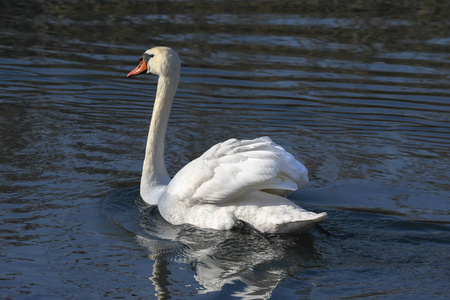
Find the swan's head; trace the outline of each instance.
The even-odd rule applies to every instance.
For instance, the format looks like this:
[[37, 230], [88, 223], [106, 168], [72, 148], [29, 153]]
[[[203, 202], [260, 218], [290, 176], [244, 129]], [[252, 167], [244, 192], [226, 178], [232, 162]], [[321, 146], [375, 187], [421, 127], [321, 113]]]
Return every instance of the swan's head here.
[[169, 77], [171, 76], [178, 75], [180, 71], [180, 60], [176, 52], [170, 48], [166, 47], [157, 47], [146, 50], [140, 59], [140, 63], [135, 69], [128, 73], [127, 77], [137, 75], [146, 71], [146, 73], [151, 73], [160, 76], [165, 76]]

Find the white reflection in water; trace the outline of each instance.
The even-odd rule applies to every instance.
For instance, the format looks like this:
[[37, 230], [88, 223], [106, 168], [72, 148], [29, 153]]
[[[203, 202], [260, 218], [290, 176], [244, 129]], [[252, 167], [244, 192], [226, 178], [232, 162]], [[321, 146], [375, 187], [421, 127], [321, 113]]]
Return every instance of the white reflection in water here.
[[242, 283], [246, 286], [239, 290], [234, 290], [232, 296], [248, 299], [267, 299], [282, 280], [299, 270], [304, 262], [314, 260], [319, 257], [314, 248], [312, 235], [307, 233], [294, 237], [266, 236], [250, 233], [230, 231], [202, 230], [189, 225], [174, 226], [166, 222], [160, 215], [157, 208], [149, 206], [139, 199], [137, 190], [123, 190], [107, 198], [105, 202], [105, 215], [119, 227], [136, 236], [138, 243], [150, 251], [149, 257], [154, 263], [151, 279], [160, 299], [169, 296], [169, 288], [172, 280], [180, 280], [171, 277], [179, 274], [172, 275], [170, 268], [173, 263], [186, 265], [191, 267], [195, 273], [194, 278], [201, 286], [197, 293], [203, 294], [220, 291], [228, 284]]

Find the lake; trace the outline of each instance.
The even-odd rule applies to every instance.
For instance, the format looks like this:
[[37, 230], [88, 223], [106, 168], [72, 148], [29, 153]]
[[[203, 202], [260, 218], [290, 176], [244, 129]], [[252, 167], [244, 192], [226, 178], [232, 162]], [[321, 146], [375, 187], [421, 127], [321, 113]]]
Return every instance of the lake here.
[[[31, 1], [9, 1], [2, 5], [0, 40], [0, 152], [0, 298], [5, 299], [356, 299], [446, 299], [450, 293], [450, 151], [450, 4], [433, 1], [171, 1]], [[309, 170], [310, 184], [288, 197], [308, 210], [328, 213], [328, 219], [299, 236], [264, 236], [235, 231], [223, 232], [167, 224], [156, 208], [145, 205], [138, 193], [146, 139], [157, 81], [155, 76], [126, 77], [144, 51], [160, 44], [176, 49], [182, 61], [181, 80], [172, 108], [166, 140], [166, 166], [171, 175], [215, 144], [232, 137], [244, 139], [267, 135], [299, 159]]]

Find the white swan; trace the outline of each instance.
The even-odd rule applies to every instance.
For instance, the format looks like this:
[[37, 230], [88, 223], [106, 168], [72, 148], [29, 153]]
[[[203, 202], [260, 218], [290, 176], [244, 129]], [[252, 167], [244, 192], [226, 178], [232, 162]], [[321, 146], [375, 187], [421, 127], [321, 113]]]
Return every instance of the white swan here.
[[222, 230], [232, 229], [236, 225], [245, 224], [251, 228], [263, 233], [297, 233], [307, 229], [327, 216], [325, 212], [318, 214], [306, 211], [286, 198], [288, 194], [296, 190], [308, 182], [308, 170], [289, 153], [266, 137], [249, 140], [241, 140], [231, 139], [215, 145], [198, 158], [190, 162], [175, 175], [172, 181], [166, 170], [164, 160], [164, 149], [165, 135], [172, 103], [178, 85], [180, 73], [180, 61], [176, 52], [166, 47], [156, 47], [146, 51], [140, 59], [140, 64], [126, 76], [128, 77], [145, 72], [154, 74], [159, 76], [153, 112], [147, 142], [140, 191], [141, 195], [145, 202], [158, 206], [160, 212], [166, 221], [175, 225], [190, 224], [203, 228]]

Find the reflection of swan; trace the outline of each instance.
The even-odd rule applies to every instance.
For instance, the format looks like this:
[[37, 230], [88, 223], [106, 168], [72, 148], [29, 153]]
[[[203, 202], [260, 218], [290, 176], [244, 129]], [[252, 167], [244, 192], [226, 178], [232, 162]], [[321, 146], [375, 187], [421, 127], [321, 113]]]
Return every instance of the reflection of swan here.
[[[309, 232], [301, 235], [280, 237], [276, 236], [268, 237], [258, 234], [246, 234], [239, 231], [226, 231], [204, 230], [188, 225], [174, 226], [166, 222], [161, 216], [155, 206], [149, 206], [140, 199], [138, 189], [134, 188], [121, 190], [111, 195], [105, 200], [103, 213], [111, 222], [127, 233], [135, 237], [139, 244], [149, 250], [150, 258], [154, 263], [152, 270], [148, 270], [148, 276], [155, 288], [158, 299], [168, 299], [175, 295], [180, 295], [184, 287], [189, 286], [189, 294], [195, 293], [191, 285], [196, 280], [200, 285], [196, 290], [201, 294], [221, 291], [242, 299], [268, 299], [276, 287], [290, 274], [300, 273], [304, 265], [313, 266], [319, 266], [318, 255], [314, 247], [313, 235]], [[309, 294], [311, 285], [307, 284], [296, 288], [304, 294]], [[184, 272], [193, 273], [194, 277], [186, 276]]]
[[[314, 248], [312, 235], [308, 234], [292, 237], [273, 237], [267, 238], [261, 235], [244, 234], [238, 231], [224, 231], [202, 230], [189, 225], [179, 226], [173, 226], [163, 221], [155, 208], [141, 211], [141, 223], [147, 234], [142, 234], [137, 237], [138, 242], [150, 251], [150, 257], [154, 262], [151, 280], [160, 299], [170, 298], [171, 293], [170, 282], [175, 281], [182, 285], [189, 284], [189, 281], [183, 282], [176, 270], [189, 264], [197, 275], [193, 276], [202, 287], [198, 290], [198, 294], [203, 294], [223, 291], [228, 284], [231, 295], [242, 299], [269, 299], [273, 291], [285, 278], [301, 269], [301, 265], [317, 258], [317, 253]], [[305, 285], [303, 292], [307, 294], [311, 291]]]
[[171, 180], [166, 170], [164, 162], [164, 140], [171, 106], [178, 84], [180, 72], [180, 61], [177, 54], [171, 48], [157, 47], [146, 51], [135, 69], [129, 73], [128, 77], [144, 72], [151, 73], [159, 76], [156, 95], [147, 143], [141, 183], [141, 196], [148, 203], [158, 205], [161, 215], [169, 222], [176, 225], [186, 223], [205, 228], [227, 230], [243, 222], [258, 231], [272, 233], [287, 233], [305, 230], [326, 217], [326, 213], [317, 214], [303, 209], [285, 198], [290, 193], [305, 184], [308, 180], [306, 168], [281, 147], [275, 144], [268, 137], [240, 141], [231, 139], [213, 146], [200, 157], [189, 163], [174, 176]]

